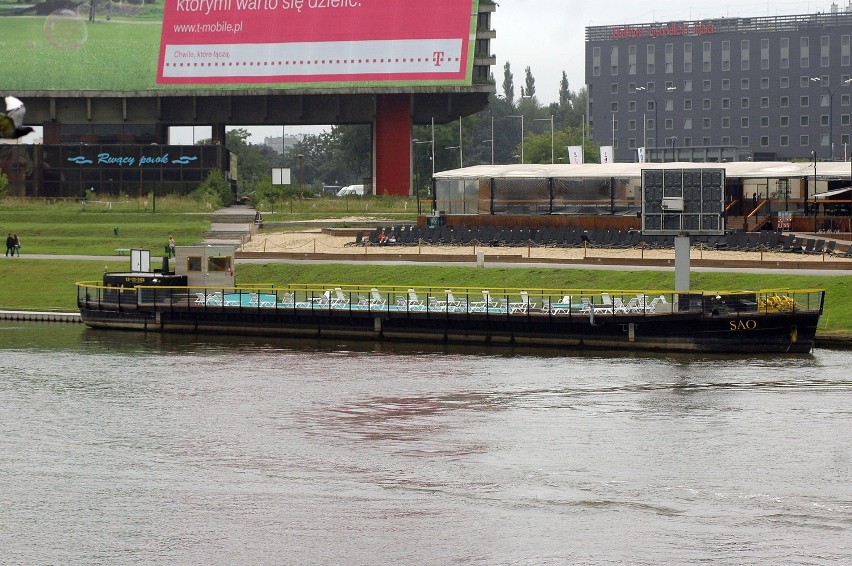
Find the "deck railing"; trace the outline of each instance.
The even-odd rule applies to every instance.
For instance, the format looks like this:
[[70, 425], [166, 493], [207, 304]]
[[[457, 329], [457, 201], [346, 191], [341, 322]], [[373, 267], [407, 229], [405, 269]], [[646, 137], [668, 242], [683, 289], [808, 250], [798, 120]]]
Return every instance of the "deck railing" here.
[[543, 317], [568, 318], [641, 318], [666, 314], [701, 315], [709, 317], [763, 315], [804, 312], [822, 313], [825, 291], [817, 289], [779, 289], [752, 291], [704, 291], [572, 289], [458, 288], [393, 286], [375, 287], [354, 285], [293, 284], [283, 288], [273, 286], [211, 287], [173, 287], [145, 286], [126, 288], [107, 287], [97, 282], [77, 283], [79, 309], [120, 312], [178, 310], [182, 311], [257, 312], [339, 313], [343, 311], [391, 316]]

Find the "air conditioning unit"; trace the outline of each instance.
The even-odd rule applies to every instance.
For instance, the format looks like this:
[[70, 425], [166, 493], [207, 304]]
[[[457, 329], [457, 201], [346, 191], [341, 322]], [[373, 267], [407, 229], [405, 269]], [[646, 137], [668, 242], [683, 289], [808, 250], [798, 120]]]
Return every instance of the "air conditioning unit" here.
[[663, 197], [661, 207], [664, 211], [673, 212], [682, 212], [684, 209], [684, 199], [681, 197]]

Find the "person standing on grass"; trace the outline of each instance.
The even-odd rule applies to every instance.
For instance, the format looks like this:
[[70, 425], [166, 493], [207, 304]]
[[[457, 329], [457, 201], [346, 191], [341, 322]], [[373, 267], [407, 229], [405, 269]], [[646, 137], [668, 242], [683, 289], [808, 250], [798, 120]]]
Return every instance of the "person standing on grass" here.
[[9, 232], [6, 242], [6, 257], [8, 257], [11, 251], [11, 253], [14, 258], [15, 246], [15, 238]]
[[20, 256], [20, 251], [21, 245], [20, 240], [17, 235], [16, 233], [13, 237], [14, 238], [14, 242], [13, 257], [14, 257], [16, 251], [19, 258]]
[[175, 241], [172, 235], [170, 234], [169, 233], [168, 240], [169, 256], [174, 258], [176, 249], [175, 251], [176, 246]]

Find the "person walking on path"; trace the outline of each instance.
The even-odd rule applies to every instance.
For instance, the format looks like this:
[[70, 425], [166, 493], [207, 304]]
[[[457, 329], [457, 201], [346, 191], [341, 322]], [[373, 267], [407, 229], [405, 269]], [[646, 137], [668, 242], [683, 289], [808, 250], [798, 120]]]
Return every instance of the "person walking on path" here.
[[176, 245], [173, 236], [169, 233], [168, 239], [168, 243], [169, 257], [175, 257], [175, 249]]
[[17, 235], [16, 233], [13, 237], [14, 239], [13, 258], [16, 252], [19, 258], [20, 256], [20, 251], [21, 245], [20, 240]]
[[15, 248], [15, 238], [9, 232], [6, 242], [6, 257], [8, 257], [10, 253], [14, 258]]

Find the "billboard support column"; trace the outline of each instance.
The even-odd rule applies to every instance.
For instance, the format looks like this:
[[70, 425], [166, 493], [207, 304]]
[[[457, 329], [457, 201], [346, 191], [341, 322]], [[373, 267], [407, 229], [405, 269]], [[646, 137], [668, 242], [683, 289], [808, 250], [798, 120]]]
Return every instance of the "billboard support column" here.
[[675, 290], [680, 291], [690, 291], [690, 236], [679, 235], [674, 237], [675, 257]]
[[407, 94], [376, 95], [376, 110], [374, 126], [374, 195], [387, 195], [410, 196], [412, 192], [411, 175], [411, 153], [410, 144], [412, 128], [411, 116], [412, 108], [411, 95]]
[[224, 123], [218, 123], [213, 125], [211, 129], [212, 133], [212, 140], [214, 144], [219, 145], [226, 146], [226, 129]]

